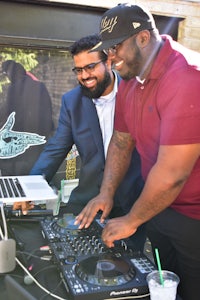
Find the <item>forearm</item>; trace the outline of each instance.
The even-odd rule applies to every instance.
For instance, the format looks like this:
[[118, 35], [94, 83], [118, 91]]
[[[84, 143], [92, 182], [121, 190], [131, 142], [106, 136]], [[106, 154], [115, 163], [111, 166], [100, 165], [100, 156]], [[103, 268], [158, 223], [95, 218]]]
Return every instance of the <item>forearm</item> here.
[[131, 221], [133, 228], [136, 228], [150, 219], [171, 205], [174, 201], [182, 189], [187, 179], [187, 176], [173, 177], [172, 174], [169, 174], [169, 178], [165, 173], [166, 177], [162, 177], [162, 173], [159, 166], [155, 165], [151, 170], [148, 177], [143, 190], [140, 196], [133, 206], [129, 213]]
[[104, 229], [102, 235], [103, 242], [109, 247], [113, 247], [115, 242], [113, 241], [128, 237], [135, 233], [138, 227], [162, 211], [167, 207], [169, 207], [171, 203], [175, 201], [189, 177], [200, 155], [200, 144], [185, 144], [187, 145], [160, 146], [157, 160], [151, 169], [146, 180], [144, 188], [142, 192], [128, 214], [122, 217], [109, 220]]
[[108, 151], [104, 173], [104, 175], [100, 191], [101, 195], [104, 195], [104, 197], [112, 198], [114, 195], [117, 188], [125, 175], [130, 164], [131, 157], [134, 146], [134, 143], [132, 139], [129, 134], [122, 133], [114, 131], [108, 150]]

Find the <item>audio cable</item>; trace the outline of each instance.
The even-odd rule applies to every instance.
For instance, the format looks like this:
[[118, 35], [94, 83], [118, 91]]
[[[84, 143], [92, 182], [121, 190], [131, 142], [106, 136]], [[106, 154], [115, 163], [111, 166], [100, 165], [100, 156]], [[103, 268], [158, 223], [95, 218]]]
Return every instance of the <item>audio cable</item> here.
[[52, 293], [39, 283], [35, 278], [26, 268], [16, 256], [15, 259], [18, 264], [24, 271], [33, 281], [36, 285], [46, 293], [54, 298], [61, 300], [68, 300], [66, 297], [65, 299], [59, 296]]

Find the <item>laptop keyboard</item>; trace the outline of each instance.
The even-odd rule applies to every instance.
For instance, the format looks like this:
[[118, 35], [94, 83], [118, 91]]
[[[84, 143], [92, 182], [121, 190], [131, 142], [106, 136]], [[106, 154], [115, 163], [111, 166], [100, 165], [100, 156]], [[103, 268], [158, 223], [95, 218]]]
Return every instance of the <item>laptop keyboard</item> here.
[[24, 197], [26, 196], [20, 183], [18, 179], [16, 178], [11, 178], [5, 177], [7, 178], [0, 178], [0, 198], [7, 198]]

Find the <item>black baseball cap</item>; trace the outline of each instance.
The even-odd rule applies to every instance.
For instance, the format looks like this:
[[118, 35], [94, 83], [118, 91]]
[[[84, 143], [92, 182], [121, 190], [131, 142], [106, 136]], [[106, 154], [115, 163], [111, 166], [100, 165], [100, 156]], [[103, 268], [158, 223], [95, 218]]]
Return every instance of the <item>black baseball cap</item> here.
[[106, 11], [103, 15], [101, 19], [100, 28], [100, 34], [101, 42], [92, 48], [92, 51], [97, 51], [110, 48], [115, 45], [120, 43], [131, 36], [143, 30], [152, 30], [156, 28], [155, 22], [151, 13], [141, 6], [133, 5], [127, 3], [123, 3], [116, 6]]

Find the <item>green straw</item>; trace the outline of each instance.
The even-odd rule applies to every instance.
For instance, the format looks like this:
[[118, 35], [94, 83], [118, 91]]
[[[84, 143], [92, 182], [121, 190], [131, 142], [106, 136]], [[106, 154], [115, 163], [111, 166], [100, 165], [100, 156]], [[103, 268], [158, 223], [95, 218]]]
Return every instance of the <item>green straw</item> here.
[[160, 279], [161, 285], [164, 286], [164, 283], [162, 273], [161, 265], [160, 260], [159, 253], [157, 248], [155, 248], [156, 259], [157, 261], [158, 268]]
[[62, 195], [64, 191], [65, 181], [63, 178], [61, 181], [61, 187], [60, 191], [61, 195]]

